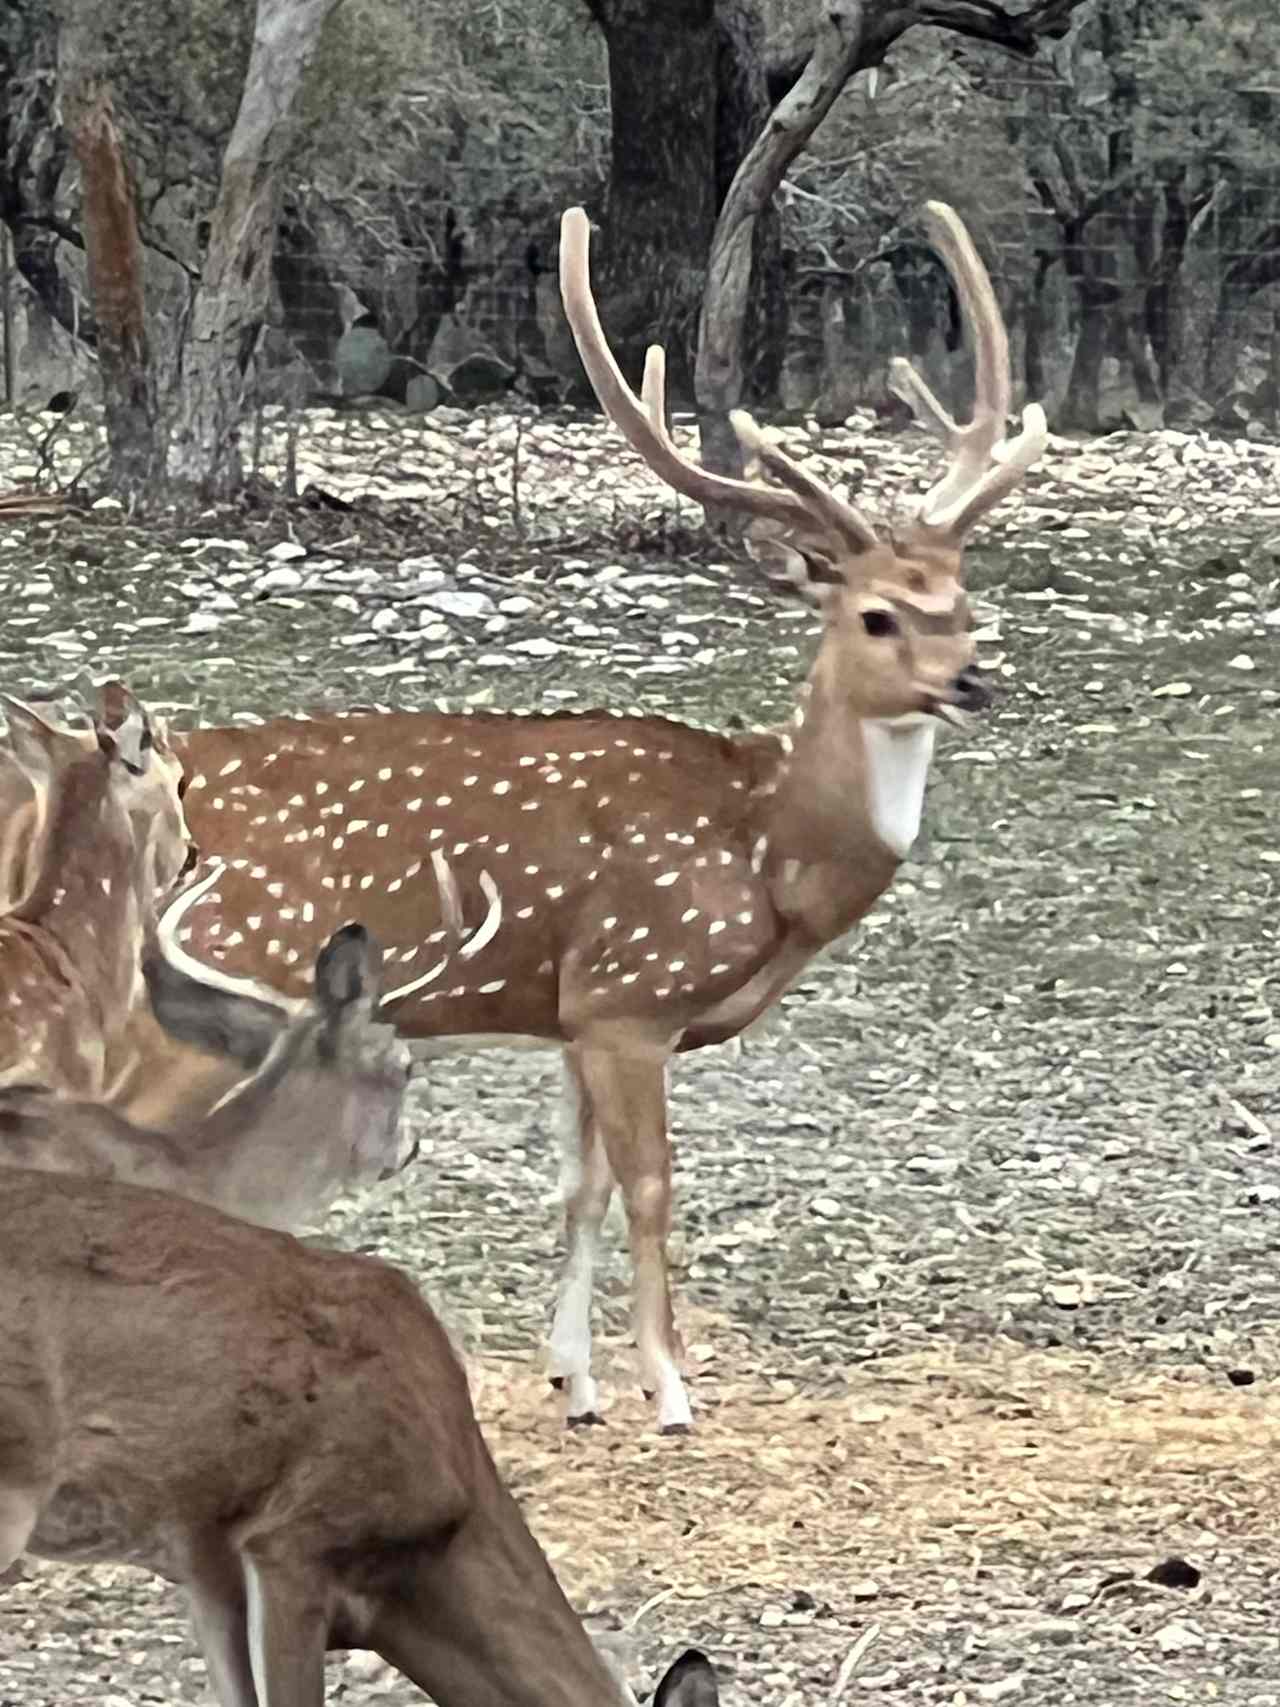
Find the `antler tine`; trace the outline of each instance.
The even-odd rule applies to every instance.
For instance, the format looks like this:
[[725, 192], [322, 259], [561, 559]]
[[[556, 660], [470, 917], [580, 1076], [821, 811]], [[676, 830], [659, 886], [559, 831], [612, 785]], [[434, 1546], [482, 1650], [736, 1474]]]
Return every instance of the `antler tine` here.
[[220, 968], [199, 961], [181, 945], [180, 932], [188, 914], [222, 879], [227, 869], [225, 861], [214, 860], [205, 876], [177, 891], [165, 904], [155, 919], [144, 926], [146, 938], [144, 961], [156, 954], [176, 971], [203, 985], [268, 1004], [281, 1013], [287, 1013], [289, 1005], [278, 991], [258, 980], [229, 974]]
[[871, 549], [879, 542], [871, 522], [855, 507], [840, 498], [823, 483], [793, 460], [777, 445], [768, 440], [749, 412], [736, 410], [730, 413], [730, 422], [744, 450], [757, 458], [760, 464], [801, 499], [807, 516], [828, 528], [855, 554]]
[[714, 474], [688, 459], [676, 446], [665, 424], [665, 355], [660, 346], [651, 346], [647, 353], [641, 398], [627, 384], [607, 343], [591, 291], [589, 271], [589, 222], [583, 208], [566, 209], [561, 222], [560, 279], [565, 313], [585, 369], [605, 413], [652, 470], [673, 489], [701, 504], [731, 506], [790, 525], [818, 522], [839, 528], [841, 535], [855, 540], [858, 551], [876, 542], [867, 522], [809, 476], [804, 477], [803, 490], [792, 481], [788, 491]]
[[1007, 333], [989, 275], [959, 216], [946, 203], [929, 202], [925, 209], [926, 222], [955, 286], [973, 347], [976, 392], [972, 419], [966, 426], [956, 422], [908, 360], [897, 358], [891, 365], [890, 386], [943, 441], [951, 459], [946, 473], [924, 498], [918, 511], [921, 524], [961, 541], [977, 520], [1013, 489], [1044, 449], [1048, 427], [1041, 407], [1030, 404], [1023, 412], [1023, 431], [1011, 442], [1003, 439], [1011, 401], [1011, 381]]

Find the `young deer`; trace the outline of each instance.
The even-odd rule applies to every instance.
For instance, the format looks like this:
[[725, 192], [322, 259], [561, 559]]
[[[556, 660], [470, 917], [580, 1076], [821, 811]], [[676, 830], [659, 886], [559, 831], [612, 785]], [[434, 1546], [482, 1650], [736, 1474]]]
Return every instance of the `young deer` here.
[[[723, 479], [686, 458], [665, 426], [663, 352], [650, 349], [641, 397], [630, 390], [605, 343], [589, 288], [587, 216], [578, 208], [563, 216], [560, 265], [564, 304], [582, 359], [606, 413], [660, 478], [694, 501], [735, 506], [752, 516], [755, 550], [773, 555], [824, 615], [823, 638], [789, 733], [714, 734], [659, 717], [587, 713], [536, 717], [405, 713], [275, 720], [259, 727], [193, 730], [180, 741], [191, 781], [187, 804], [200, 838], [230, 862], [220, 909], [192, 913], [193, 943], [233, 971], [291, 978], [282, 956], [308, 952], [356, 895], [371, 929], [410, 961], [439, 925], [437, 899], [422, 875], [431, 848], [443, 848], [463, 873], [484, 859], [501, 878], [508, 925], [463, 984], [421, 994], [401, 1018], [405, 1034], [523, 1034], [564, 1047], [572, 1113], [565, 1160], [567, 1256], [551, 1338], [552, 1377], [567, 1388], [569, 1422], [597, 1420], [590, 1333], [592, 1276], [601, 1224], [615, 1180], [625, 1199], [634, 1272], [634, 1325], [645, 1389], [656, 1394], [659, 1426], [677, 1432], [690, 1424], [664, 1254], [672, 1207], [664, 1072], [673, 1053], [732, 1039], [772, 1005], [812, 957], [851, 928], [885, 890], [916, 837], [937, 725], [983, 703], [963, 586], [963, 545], [977, 521], [1016, 486], [1047, 440], [1043, 411], [1028, 406], [1020, 434], [1004, 440], [1011, 393], [1007, 341], [990, 279], [955, 213], [931, 203], [927, 218], [963, 303], [976, 363], [974, 420], [957, 425], [905, 362], [895, 381], [945, 441], [951, 462], [910, 525], [884, 534], [738, 414], [733, 425], [765, 480]], [[304, 895], [314, 910], [307, 922], [294, 909]]]
[[0, 1084], [36, 1080], [79, 1095], [100, 1097], [117, 1067], [138, 985], [139, 948], [154, 907], [194, 857], [180, 798], [182, 771], [160, 720], [151, 718], [126, 687], [106, 683], [85, 732], [58, 728], [20, 701], [3, 696], [11, 746], [0, 762], [7, 795], [14, 793], [19, 776], [25, 789], [18, 830], [1, 843], [11, 904], [0, 917]]
[[361, 925], [347, 925], [334, 934], [318, 956], [310, 999], [300, 1006], [238, 988], [229, 981], [205, 982], [163, 952], [175, 919], [219, 876], [216, 871], [172, 905], [143, 964], [155, 1019], [171, 1038], [208, 1055], [233, 1078], [232, 1088], [190, 1129], [165, 1133], [140, 1127], [101, 1102], [65, 1098], [39, 1085], [0, 1089], [0, 1165], [153, 1186], [221, 1208], [254, 1223], [286, 1230], [315, 1222], [338, 1194], [399, 1172], [417, 1153], [402, 1132], [400, 1117], [411, 1064], [410, 1052], [384, 1016], [389, 1004], [379, 1002], [380, 952]]
[[[63, 1562], [121, 1561], [146, 1567], [185, 1587], [194, 1626], [220, 1707], [322, 1707], [327, 1648], [371, 1648], [444, 1707], [622, 1707], [627, 1698], [588, 1639], [494, 1466], [474, 1417], [464, 1372], [439, 1322], [404, 1276], [378, 1260], [318, 1250], [158, 1191], [0, 1169], [0, 1576], [24, 1552]], [[712, 1707], [717, 1695], [709, 1662], [690, 1652], [659, 1683], [654, 1707]]]

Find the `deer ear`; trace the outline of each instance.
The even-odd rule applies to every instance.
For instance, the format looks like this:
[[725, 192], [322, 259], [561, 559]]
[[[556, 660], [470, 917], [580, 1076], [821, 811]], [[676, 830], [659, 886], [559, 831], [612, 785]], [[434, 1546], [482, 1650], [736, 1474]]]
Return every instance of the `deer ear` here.
[[796, 593], [816, 608], [824, 609], [834, 592], [846, 584], [845, 577], [825, 542], [815, 535], [784, 526], [770, 519], [754, 521], [747, 531], [744, 542], [747, 553], [771, 583]]
[[672, 1664], [659, 1683], [653, 1697], [653, 1707], [718, 1707], [719, 1700], [718, 1687], [713, 1667], [705, 1655], [694, 1649], [689, 1649]]
[[58, 748], [67, 738], [64, 733], [46, 721], [29, 704], [5, 694], [0, 694], [0, 703], [3, 707], [8, 725], [10, 747], [14, 758], [35, 785], [46, 785], [50, 779]]
[[100, 704], [93, 712], [95, 732], [102, 750], [120, 759], [131, 773], [142, 776], [148, 768], [154, 743], [149, 716], [139, 700], [121, 682], [109, 681], [103, 685]]
[[213, 982], [203, 983], [166, 958], [161, 949], [153, 943], [143, 954], [142, 968], [152, 1009], [157, 1022], [168, 1035], [211, 1055], [227, 1057], [251, 1072], [261, 1066], [288, 1019], [283, 1008]]
[[357, 1002], [366, 1001], [376, 1004], [380, 982], [381, 950], [376, 941], [364, 927], [351, 922], [333, 933], [316, 959], [314, 984], [315, 999], [331, 1023], [341, 1017], [344, 1011]]

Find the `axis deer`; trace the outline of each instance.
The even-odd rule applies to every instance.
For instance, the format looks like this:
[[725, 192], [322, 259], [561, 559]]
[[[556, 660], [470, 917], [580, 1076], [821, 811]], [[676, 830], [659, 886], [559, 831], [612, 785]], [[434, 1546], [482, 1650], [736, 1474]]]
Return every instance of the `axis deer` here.
[[571, 1112], [565, 1159], [567, 1257], [551, 1334], [551, 1376], [567, 1389], [569, 1422], [599, 1420], [589, 1337], [592, 1278], [601, 1224], [615, 1181], [624, 1196], [634, 1274], [633, 1317], [645, 1389], [656, 1395], [659, 1426], [681, 1431], [691, 1423], [664, 1254], [672, 1206], [664, 1073], [673, 1053], [733, 1039], [771, 1006], [813, 956], [847, 932], [887, 888], [918, 831], [936, 727], [983, 703], [963, 585], [963, 547], [975, 523], [1015, 487], [1047, 441], [1043, 410], [1029, 405], [1017, 436], [1004, 440], [1011, 390], [1006, 334], [987, 273], [956, 214], [930, 203], [927, 219], [960, 295], [975, 353], [974, 419], [957, 425], [905, 361], [894, 381], [945, 442], [950, 462], [909, 525], [882, 533], [738, 412], [732, 424], [764, 478], [745, 482], [708, 473], [677, 447], [665, 425], [663, 351], [650, 349], [641, 397], [629, 389], [606, 344], [590, 292], [586, 214], [573, 208], [562, 219], [561, 284], [568, 320], [603, 409], [652, 469], [677, 491], [702, 504], [733, 505], [753, 517], [754, 550], [772, 555], [824, 615], [823, 637], [788, 733], [714, 734], [661, 717], [592, 713], [542, 716], [412, 713], [273, 720], [259, 727], [191, 730], [180, 741], [191, 781], [186, 803], [201, 839], [230, 861], [220, 909], [192, 912], [193, 948], [236, 972], [299, 980], [301, 959], [357, 898], [370, 927], [410, 965], [439, 924], [437, 897], [423, 878], [430, 849], [442, 847], [463, 874], [483, 859], [500, 875], [507, 927], [464, 982], [410, 1002], [400, 1022], [407, 1036], [504, 1034], [563, 1046]]
[[310, 999], [299, 1008], [276, 997], [193, 976], [182, 959], [165, 958], [164, 947], [180, 916], [219, 876], [216, 870], [169, 906], [144, 965], [154, 1018], [169, 1036], [213, 1057], [235, 1077], [232, 1089], [191, 1129], [172, 1134], [143, 1129], [102, 1103], [63, 1097], [40, 1085], [0, 1089], [0, 1164], [157, 1187], [218, 1207], [260, 1225], [286, 1229], [313, 1223], [339, 1193], [397, 1173], [417, 1151], [402, 1134], [400, 1117], [411, 1064], [410, 1051], [383, 1017], [395, 1002], [379, 1001], [380, 952], [362, 926], [346, 925], [332, 936], [317, 959]]
[[[590, 1642], [496, 1470], [474, 1417], [465, 1374], [439, 1322], [404, 1275], [372, 1258], [318, 1250], [161, 1192], [19, 1170], [0, 1171], [0, 1576], [23, 1553], [66, 1562], [120, 1561], [148, 1568], [182, 1585], [220, 1707], [322, 1707], [327, 1648], [371, 1648], [444, 1707], [621, 1707], [628, 1698]], [[717, 1695], [710, 1663], [691, 1651], [658, 1684], [657, 1707], [712, 1707]]]
[[122, 683], [106, 683], [91, 713], [91, 730], [57, 728], [21, 701], [3, 695], [11, 746], [0, 764], [10, 794], [19, 774], [27, 790], [18, 828], [0, 844], [11, 905], [0, 920], [0, 1084], [36, 1080], [79, 1095], [101, 1096], [116, 1067], [137, 988], [140, 944], [157, 899], [166, 894], [195, 855], [181, 805], [182, 770], [161, 720], [152, 718]]

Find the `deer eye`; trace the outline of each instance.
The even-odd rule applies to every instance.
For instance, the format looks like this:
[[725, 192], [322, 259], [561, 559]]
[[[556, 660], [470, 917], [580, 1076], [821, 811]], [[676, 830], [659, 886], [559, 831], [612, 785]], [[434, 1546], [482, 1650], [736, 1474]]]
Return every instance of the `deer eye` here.
[[876, 638], [887, 637], [898, 632], [898, 623], [890, 612], [880, 609], [870, 609], [862, 613], [863, 626], [868, 635]]

